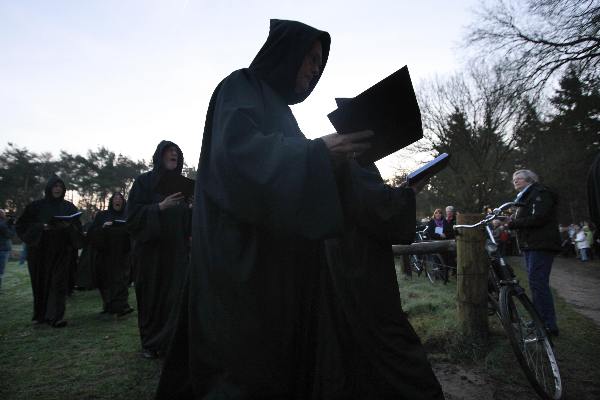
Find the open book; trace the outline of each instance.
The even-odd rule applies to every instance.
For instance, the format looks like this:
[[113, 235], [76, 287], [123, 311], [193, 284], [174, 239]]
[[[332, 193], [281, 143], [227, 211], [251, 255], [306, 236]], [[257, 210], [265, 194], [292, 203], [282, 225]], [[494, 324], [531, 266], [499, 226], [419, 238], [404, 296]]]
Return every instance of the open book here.
[[414, 184], [425, 179], [428, 179], [442, 170], [447, 166], [450, 159], [450, 155], [446, 153], [442, 153], [434, 159], [424, 165], [416, 170], [410, 173], [407, 177], [407, 182], [409, 186]]
[[372, 146], [356, 158], [361, 165], [369, 164], [413, 143], [423, 137], [421, 117], [420, 111], [409, 74], [408, 67], [404, 67], [377, 83], [354, 98], [335, 98], [338, 108], [329, 114], [328, 117], [338, 133], [343, 134], [364, 130], [371, 130], [375, 133], [368, 140]]
[[52, 221], [62, 221], [69, 222], [74, 220], [78, 218], [82, 215], [82, 212], [76, 212], [76, 213], [69, 215], [56, 215], [52, 217]]

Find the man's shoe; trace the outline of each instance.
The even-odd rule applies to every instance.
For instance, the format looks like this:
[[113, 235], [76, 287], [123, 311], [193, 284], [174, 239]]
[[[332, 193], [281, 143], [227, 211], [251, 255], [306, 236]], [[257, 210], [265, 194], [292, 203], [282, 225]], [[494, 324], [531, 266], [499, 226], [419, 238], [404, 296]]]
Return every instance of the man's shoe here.
[[54, 328], [62, 328], [67, 326], [67, 321], [65, 320], [59, 320], [54, 322], [50, 325]]
[[117, 314], [118, 317], [121, 317], [133, 312], [135, 310], [131, 307], [128, 307], [119, 312]]
[[143, 349], [142, 352], [142, 357], [146, 359], [157, 359], [159, 356], [158, 352], [154, 350], [148, 349]]

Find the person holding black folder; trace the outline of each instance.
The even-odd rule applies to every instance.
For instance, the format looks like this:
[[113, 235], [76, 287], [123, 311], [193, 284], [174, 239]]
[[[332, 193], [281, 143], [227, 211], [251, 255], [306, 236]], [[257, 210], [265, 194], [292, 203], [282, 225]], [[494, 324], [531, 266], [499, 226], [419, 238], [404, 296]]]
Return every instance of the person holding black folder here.
[[163, 369], [157, 395], [157, 399], [220, 398], [264, 398], [307, 399], [312, 391], [316, 343], [319, 339], [316, 308], [324, 257], [322, 250], [323, 239], [340, 234], [343, 228], [343, 213], [336, 183], [336, 169], [346, 158], [364, 152], [370, 145], [360, 142], [371, 136], [372, 132], [359, 132], [343, 135], [333, 134], [309, 141], [302, 133], [289, 106], [304, 101], [315, 88], [328, 59], [330, 40], [329, 34], [295, 21], [271, 20], [269, 37], [249, 67], [233, 72], [218, 85], [212, 96], [207, 113], [195, 191], [192, 250], [187, 302], [182, 303], [176, 332]]
[[122, 193], [116, 192], [109, 199], [108, 209], [98, 212], [88, 233], [91, 243], [98, 251], [98, 259], [95, 270], [96, 277], [95, 281], [102, 297], [103, 306], [102, 313], [114, 314], [120, 316], [125, 315], [133, 311], [128, 302], [128, 290], [130, 275], [130, 238], [125, 226], [125, 210], [126, 202]]
[[17, 220], [16, 229], [18, 235], [27, 245], [28, 252], [27, 258], [34, 300], [34, 311], [32, 319], [34, 323], [48, 323], [53, 327], [60, 328], [66, 326], [67, 322], [64, 318], [66, 298], [68, 292], [69, 278], [69, 269], [76, 250], [82, 247], [83, 240], [79, 218], [80, 214], [72, 203], [64, 199], [66, 189], [63, 180], [54, 174], [48, 181], [44, 193], [44, 198], [34, 201], [27, 205], [23, 213]]
[[126, 225], [132, 239], [132, 254], [138, 313], [138, 322], [142, 347], [142, 356], [146, 358], [155, 358], [166, 351], [173, 329], [172, 319], [187, 271], [189, 256], [191, 209], [189, 203], [181, 192], [167, 193], [163, 190], [164, 183], [173, 180], [179, 180], [183, 166], [183, 152], [174, 142], [164, 140], [159, 143], [153, 156], [153, 169], [136, 178], [129, 193], [126, 211]]

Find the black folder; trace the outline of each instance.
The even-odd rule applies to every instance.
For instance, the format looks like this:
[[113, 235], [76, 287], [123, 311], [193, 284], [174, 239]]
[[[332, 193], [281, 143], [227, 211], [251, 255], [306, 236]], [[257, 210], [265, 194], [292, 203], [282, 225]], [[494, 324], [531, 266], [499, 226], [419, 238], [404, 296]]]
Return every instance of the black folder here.
[[450, 155], [446, 153], [442, 153], [433, 160], [414, 171], [409, 174], [406, 179], [409, 186], [414, 184], [424, 179], [428, 179], [442, 170], [448, 165], [450, 159]]
[[193, 195], [194, 191], [195, 180], [185, 177], [179, 174], [163, 174], [160, 179], [155, 189], [155, 192], [163, 195], [168, 196], [175, 193], [181, 192], [185, 198], [189, 198]]
[[361, 165], [369, 164], [397, 151], [421, 139], [423, 135], [421, 116], [407, 66], [404, 67], [379, 82], [354, 98], [336, 98], [338, 108], [327, 116], [339, 134], [344, 134], [368, 129], [374, 131], [374, 136], [368, 139], [372, 147], [356, 158]]

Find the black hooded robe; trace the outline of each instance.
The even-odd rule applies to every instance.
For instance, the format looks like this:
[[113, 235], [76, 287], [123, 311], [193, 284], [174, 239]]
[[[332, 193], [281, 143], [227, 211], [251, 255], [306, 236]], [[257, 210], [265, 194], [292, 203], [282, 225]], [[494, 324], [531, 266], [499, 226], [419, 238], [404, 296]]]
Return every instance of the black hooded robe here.
[[[177, 145], [169, 141], [161, 141], [153, 156], [153, 170], [137, 177], [129, 193], [126, 211], [127, 227], [132, 239], [132, 261], [136, 275], [134, 279], [138, 313], [138, 322], [142, 348], [154, 352], [165, 352], [173, 330], [173, 323], [168, 321], [175, 316], [174, 307], [180, 297], [189, 262], [189, 243], [191, 211], [186, 203], [160, 211], [158, 203], [166, 197], [155, 192], [155, 188], [162, 174], [181, 174], [183, 166], [183, 154]], [[169, 146], [175, 146], [179, 155], [176, 170], [167, 172], [162, 164], [162, 154]]]
[[97, 288], [96, 277], [96, 268], [98, 253], [95, 247], [90, 243], [89, 230], [91, 228], [93, 221], [90, 221], [83, 225], [83, 245], [82, 250], [79, 256], [76, 281], [76, 284], [79, 290], [91, 290]]
[[[114, 220], [125, 220], [125, 201], [120, 211], [114, 210], [113, 201], [115, 194], [109, 200], [108, 210], [98, 212], [88, 233], [92, 246], [98, 250], [98, 257], [95, 270], [95, 281], [100, 292], [103, 304], [103, 311], [112, 314], [119, 314], [131, 310], [128, 301], [128, 289], [130, 278], [130, 237], [124, 224], [115, 224]], [[114, 222], [109, 226], [102, 226], [107, 222]]]
[[304, 137], [288, 105], [303, 101], [317, 84], [317, 76], [308, 91], [300, 95], [293, 92], [296, 75], [305, 55], [317, 39], [322, 41], [324, 67], [328, 55], [330, 38], [328, 34], [297, 22], [272, 20], [268, 39], [249, 68], [236, 71], [223, 80], [213, 94], [207, 114], [196, 185], [192, 237], [192, 252], [187, 301], [181, 307], [176, 334], [165, 363], [157, 394], [157, 399], [305, 399], [310, 397], [314, 369], [316, 344], [316, 310], [320, 271], [323, 266], [322, 239], [342, 231], [342, 213], [329, 152], [322, 140], [309, 140]]
[[58, 182], [65, 184], [59, 177], [53, 176], [47, 182], [44, 198], [28, 204], [17, 222], [17, 234], [27, 245], [27, 258], [33, 293], [34, 305], [33, 321], [46, 322], [53, 324], [62, 320], [64, 316], [66, 299], [69, 287], [69, 271], [75, 251], [82, 246], [81, 224], [77, 218], [67, 227], [51, 227], [45, 230], [43, 224], [49, 224], [53, 216], [66, 215], [71, 215], [77, 212], [77, 208], [69, 201], [64, 200], [65, 190], [60, 198], [54, 198], [51, 192], [52, 187]]
[[427, 359], [422, 345], [402, 309], [392, 248], [393, 244], [411, 242], [414, 236], [414, 221], [416, 217], [415, 197], [411, 188], [393, 188], [385, 184], [374, 165], [364, 168], [351, 161], [339, 182], [344, 209], [345, 225], [342, 237], [326, 240], [326, 250], [329, 270], [323, 272], [320, 309], [319, 350], [317, 358], [316, 381], [313, 398], [330, 400], [343, 399], [370, 400], [424, 400], [443, 399], [443, 393]]

